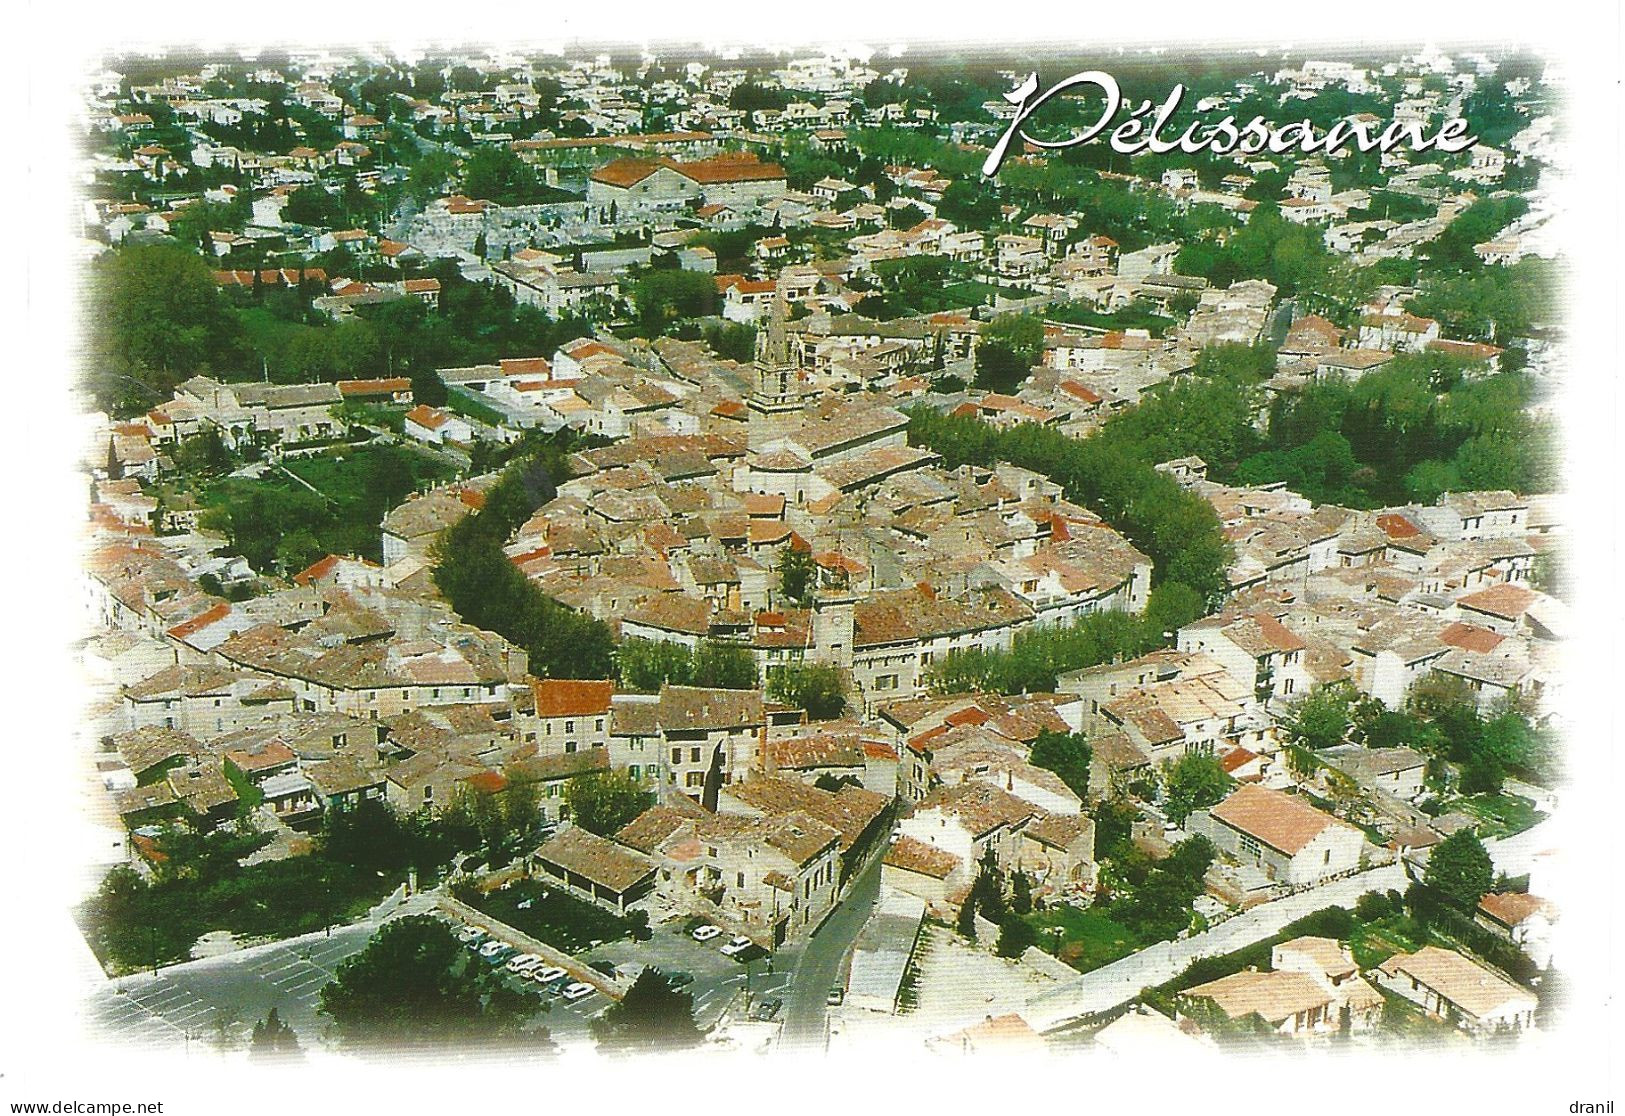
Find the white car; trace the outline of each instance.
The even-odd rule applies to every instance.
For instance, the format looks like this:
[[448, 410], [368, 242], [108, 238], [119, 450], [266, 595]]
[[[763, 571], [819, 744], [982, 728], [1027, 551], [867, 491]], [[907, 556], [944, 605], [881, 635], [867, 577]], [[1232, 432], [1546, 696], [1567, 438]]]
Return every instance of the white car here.
[[708, 942], [720, 936], [724, 932], [718, 927], [707, 924], [693, 930], [691, 936], [696, 942]]
[[509, 960], [506, 965], [508, 971], [514, 973], [522, 973], [544, 964], [544, 959], [537, 955], [526, 953], [517, 956]]
[[743, 952], [752, 945], [751, 939], [742, 935], [735, 935], [721, 949], [722, 954], [731, 957]]
[[528, 978], [544, 986], [552, 984], [567, 975], [566, 969], [552, 965], [533, 969], [525, 974]]
[[563, 999], [570, 1002], [577, 1001], [593, 994], [597, 991], [593, 985], [583, 982], [576, 982], [565, 988], [562, 993]]
[[486, 936], [486, 931], [478, 927], [470, 925], [463, 928], [457, 933], [457, 938], [460, 942], [467, 943], [475, 941]]
[[502, 949], [506, 947], [506, 943], [499, 940], [493, 940], [481, 946], [478, 951], [479, 955], [485, 958], [489, 958], [493, 956]]

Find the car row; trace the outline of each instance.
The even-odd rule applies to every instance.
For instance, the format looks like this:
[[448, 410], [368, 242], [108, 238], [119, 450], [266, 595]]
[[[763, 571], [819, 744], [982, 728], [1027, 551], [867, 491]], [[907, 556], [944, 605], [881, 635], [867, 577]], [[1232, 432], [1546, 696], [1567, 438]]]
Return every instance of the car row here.
[[[575, 979], [565, 968], [547, 963], [547, 959], [534, 953], [523, 953], [480, 928], [470, 925], [457, 932], [457, 939], [477, 957], [493, 967], [501, 967], [514, 976], [534, 983], [541, 992], [558, 996], [570, 1003], [581, 1000], [599, 991], [593, 984]], [[599, 971], [605, 972], [603, 961], [591, 965]], [[615, 976], [614, 965], [609, 965], [606, 975]]]

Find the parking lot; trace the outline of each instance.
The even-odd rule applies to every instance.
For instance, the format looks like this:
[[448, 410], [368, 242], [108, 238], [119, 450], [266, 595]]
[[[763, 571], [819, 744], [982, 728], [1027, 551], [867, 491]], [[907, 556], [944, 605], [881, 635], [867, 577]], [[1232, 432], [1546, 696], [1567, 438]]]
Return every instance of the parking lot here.
[[748, 966], [722, 954], [721, 946], [728, 940], [726, 934], [707, 943], [696, 942], [685, 929], [682, 919], [674, 919], [656, 926], [649, 942], [622, 941], [603, 945], [584, 955], [586, 960], [607, 960], [617, 965], [631, 963], [652, 966], [664, 972], [688, 972], [695, 978], [688, 988], [693, 997], [696, 1019], [702, 1029], [713, 1025], [734, 998], [743, 992], [748, 977], [753, 1004], [765, 996], [782, 997], [794, 965], [794, 956], [788, 951], [752, 961]]
[[[365, 923], [334, 930], [331, 936], [315, 935], [126, 977], [109, 982], [90, 997], [84, 1012], [92, 1030], [109, 1040], [143, 1049], [241, 1048], [255, 1026], [274, 1006], [306, 1046], [320, 1043], [323, 1021], [317, 1011], [319, 993], [343, 960], [364, 948], [375, 927]], [[789, 951], [743, 964], [721, 953], [726, 935], [706, 943], [695, 942], [678, 919], [657, 926], [649, 942], [612, 942], [581, 955], [581, 960], [653, 966], [667, 972], [687, 972], [695, 979], [688, 985], [699, 1026], [709, 1029], [733, 1003], [737, 1008], [748, 981], [753, 1005], [769, 998], [785, 999], [796, 957]], [[612, 1003], [599, 991], [573, 1002], [548, 994], [531, 981], [510, 974], [505, 979], [535, 998], [538, 1010], [526, 1026], [546, 1026], [555, 1042], [567, 1045], [591, 1041], [587, 1023]]]
[[91, 997], [85, 1013], [92, 1029], [114, 1041], [147, 1048], [190, 1049], [193, 1044], [232, 1047], [245, 1042], [255, 1024], [274, 1007], [306, 1045], [318, 1041], [321, 1022], [316, 1010], [319, 991], [332, 977], [339, 962], [364, 948], [373, 928], [362, 924], [335, 930], [331, 936], [317, 935], [163, 969], [157, 974], [135, 974], [110, 982]]

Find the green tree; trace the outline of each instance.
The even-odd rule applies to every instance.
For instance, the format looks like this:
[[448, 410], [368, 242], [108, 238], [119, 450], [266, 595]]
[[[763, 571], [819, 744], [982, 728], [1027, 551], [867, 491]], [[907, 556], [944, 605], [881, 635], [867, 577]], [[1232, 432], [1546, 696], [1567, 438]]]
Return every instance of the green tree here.
[[1351, 726], [1351, 709], [1357, 698], [1357, 692], [1347, 683], [1331, 683], [1314, 688], [1287, 711], [1281, 722], [1292, 742], [1312, 750], [1324, 749], [1345, 742]]
[[1233, 785], [1233, 781], [1215, 757], [1199, 752], [1189, 752], [1164, 766], [1166, 789], [1165, 810], [1170, 819], [1182, 825], [1194, 810], [1213, 806], [1223, 799]]
[[363, 951], [341, 963], [332, 982], [320, 989], [319, 1010], [330, 1019], [341, 1044], [354, 1049], [381, 1051], [441, 1047], [529, 1047], [548, 1044], [547, 1034], [521, 1034], [519, 1024], [532, 1008], [526, 997], [484, 966], [472, 961], [444, 921], [426, 916], [411, 916], [386, 923]]
[[91, 267], [89, 275], [87, 382], [101, 405], [119, 414], [139, 412], [168, 399], [177, 385], [189, 376], [205, 371], [232, 372], [246, 362], [247, 348], [240, 325], [215, 283], [207, 263], [193, 251], [175, 244], [130, 245], [108, 253]]
[[639, 317], [640, 327], [645, 336], [657, 336], [678, 319], [700, 317], [711, 313], [715, 298], [715, 283], [710, 275], [682, 270], [654, 270], [647, 272], [633, 284], [632, 298]]
[[976, 904], [973, 896], [967, 895], [958, 910], [956, 917], [956, 929], [967, 940], [973, 942], [977, 940], [977, 933], [975, 923]]
[[652, 805], [653, 795], [640, 787], [626, 771], [591, 772], [571, 780], [565, 785], [564, 798], [574, 822], [593, 833], [605, 836], [612, 835]]
[[1046, 729], [1041, 730], [1031, 749], [1030, 762], [1055, 773], [1082, 799], [1088, 794], [1092, 750], [1084, 735], [1061, 733]]
[[1463, 910], [1472, 913], [1484, 894], [1490, 890], [1494, 879], [1493, 862], [1479, 838], [1470, 831], [1462, 830], [1448, 836], [1435, 847], [1428, 861], [1424, 875], [1424, 883]]
[[805, 605], [810, 598], [814, 588], [817, 569], [811, 551], [787, 545], [781, 550], [777, 567], [781, 590], [787, 600], [798, 605]]
[[1000, 930], [995, 949], [999, 956], [1009, 958], [1020, 958], [1028, 948], [1037, 944], [1038, 937], [1035, 928], [1024, 918], [1012, 909], [1000, 923]]
[[255, 1062], [284, 1062], [303, 1060], [303, 1054], [296, 1033], [279, 1015], [278, 1009], [273, 1006], [265, 1018], [255, 1023], [250, 1039], [249, 1058]]
[[464, 164], [464, 191], [470, 197], [492, 201], [500, 205], [520, 205], [538, 201], [539, 188], [534, 169], [505, 144], [482, 144], [476, 148]]
[[282, 212], [283, 221], [291, 224], [330, 228], [340, 223], [342, 218], [341, 201], [320, 185], [306, 185], [291, 192]]
[[976, 384], [990, 392], [1012, 393], [1028, 375], [1041, 356], [1044, 336], [1042, 321], [1032, 314], [1005, 314], [995, 318], [982, 329], [976, 352]]
[[1019, 870], [1012, 874], [1011, 883], [1012, 887], [1011, 906], [1012, 911], [1018, 915], [1025, 915], [1030, 913], [1033, 907], [1032, 884], [1032, 878], [1026, 873]]
[[602, 1053], [614, 1055], [652, 1053], [691, 1048], [700, 1044], [704, 1036], [694, 1018], [691, 993], [673, 987], [669, 979], [653, 967], [644, 969], [623, 998], [589, 1022], [589, 1029]]
[[832, 664], [789, 664], [769, 670], [767, 693], [772, 700], [804, 709], [812, 720], [827, 720], [838, 716], [845, 708], [844, 682], [840, 669]]

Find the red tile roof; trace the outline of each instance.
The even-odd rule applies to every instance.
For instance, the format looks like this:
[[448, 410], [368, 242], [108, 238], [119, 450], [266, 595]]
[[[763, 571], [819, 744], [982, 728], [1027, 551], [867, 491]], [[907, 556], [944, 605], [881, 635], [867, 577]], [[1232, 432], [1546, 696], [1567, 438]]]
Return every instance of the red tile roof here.
[[610, 701], [615, 692], [615, 682], [607, 680], [542, 679], [532, 683], [537, 717], [544, 717], [597, 715], [607, 713], [610, 707]]

